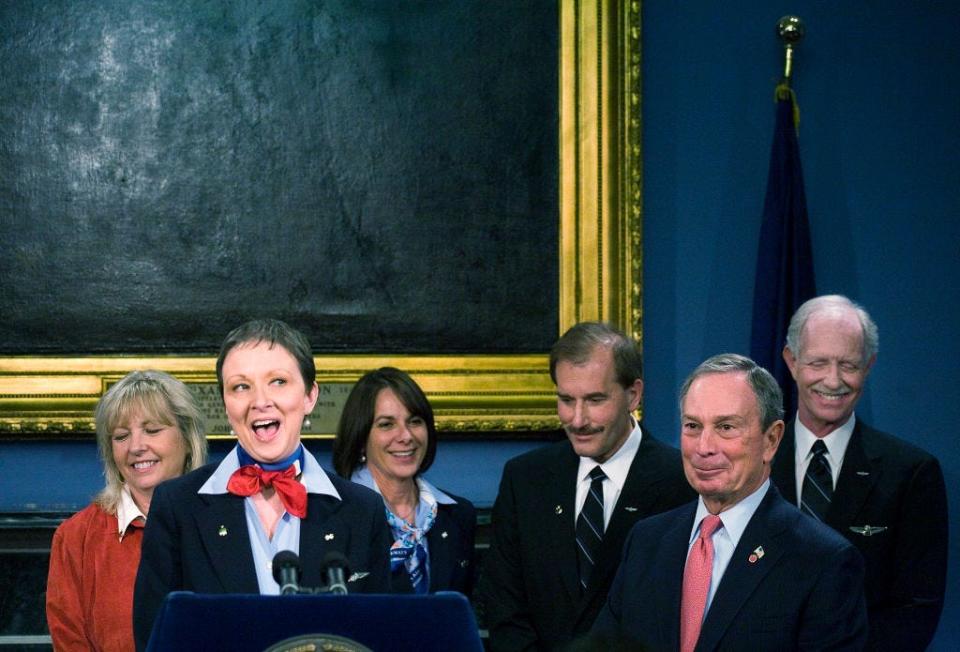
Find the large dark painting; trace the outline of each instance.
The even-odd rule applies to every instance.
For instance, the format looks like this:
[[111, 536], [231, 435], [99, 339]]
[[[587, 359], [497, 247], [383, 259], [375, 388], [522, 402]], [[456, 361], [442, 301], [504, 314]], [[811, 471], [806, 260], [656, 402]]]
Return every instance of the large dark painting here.
[[507, 0], [438, 0], [429, 2], [136, 0], [83, 2], [0, 2], [0, 354], [212, 353], [228, 329], [253, 316], [279, 316], [303, 329], [318, 352], [545, 352], [558, 333], [558, 10], [556, 3]]

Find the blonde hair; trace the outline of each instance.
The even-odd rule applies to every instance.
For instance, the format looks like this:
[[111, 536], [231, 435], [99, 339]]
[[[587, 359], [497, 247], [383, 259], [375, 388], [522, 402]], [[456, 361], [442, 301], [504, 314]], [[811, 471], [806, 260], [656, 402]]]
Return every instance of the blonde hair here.
[[163, 425], [176, 426], [183, 437], [186, 451], [183, 473], [198, 468], [206, 463], [207, 447], [203, 417], [187, 387], [182, 382], [162, 371], [144, 370], [129, 373], [110, 388], [99, 401], [95, 411], [96, 435], [100, 455], [104, 468], [105, 486], [95, 498], [95, 502], [109, 514], [116, 514], [124, 482], [113, 456], [112, 435], [114, 429], [123, 423], [134, 410], [140, 410], [145, 417]]

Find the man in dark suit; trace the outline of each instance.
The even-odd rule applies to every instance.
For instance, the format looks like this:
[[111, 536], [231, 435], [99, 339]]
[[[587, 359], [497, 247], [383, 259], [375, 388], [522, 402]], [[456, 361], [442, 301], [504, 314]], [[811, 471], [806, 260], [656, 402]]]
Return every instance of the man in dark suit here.
[[788, 424], [781, 453], [775, 459], [772, 478], [786, 499], [838, 531], [860, 549], [866, 561], [866, 593], [870, 626], [870, 650], [925, 650], [934, 636], [943, 606], [947, 565], [947, 510], [944, 478], [938, 461], [920, 448], [870, 427], [856, 417], [854, 410], [876, 357], [878, 345], [877, 327], [865, 310], [845, 297], [834, 295], [813, 298], [801, 306], [791, 320], [784, 356], [798, 388], [798, 414]]
[[623, 560], [592, 634], [633, 639], [650, 650], [819, 650], [860, 650], [867, 639], [867, 626], [862, 583], [864, 570], [862, 558], [853, 546], [830, 529], [805, 516], [782, 498], [769, 481], [770, 465], [783, 434], [782, 395], [773, 377], [747, 357], [726, 353], [703, 362], [686, 381], [681, 392], [681, 450], [686, 477], [700, 498], [673, 511], [642, 520], [632, 529], [624, 548]]
[[613, 579], [625, 535], [637, 519], [675, 507], [693, 496], [684, 480], [678, 451], [653, 439], [631, 416], [640, 403], [643, 387], [640, 355], [634, 342], [607, 324], [588, 322], [571, 327], [556, 343], [550, 355], [550, 373], [557, 387], [558, 415], [568, 439], [516, 457], [506, 464], [493, 512], [493, 539], [481, 573], [481, 592], [492, 650], [558, 649], [589, 629]]

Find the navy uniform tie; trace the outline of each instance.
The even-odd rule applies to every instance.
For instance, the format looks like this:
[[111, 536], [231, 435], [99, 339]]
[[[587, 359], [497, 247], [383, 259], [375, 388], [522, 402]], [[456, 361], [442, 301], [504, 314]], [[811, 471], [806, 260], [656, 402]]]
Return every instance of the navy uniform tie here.
[[603, 480], [607, 477], [599, 465], [591, 470], [590, 474], [591, 483], [589, 491], [576, 522], [576, 540], [578, 553], [579, 571], [581, 590], [586, 589], [598, 550], [603, 537], [604, 527]]
[[801, 502], [801, 510], [819, 520], [823, 521], [832, 501], [833, 483], [830, 465], [825, 456], [827, 450], [823, 441], [819, 438], [812, 447], [813, 457], [809, 463], [803, 483]]

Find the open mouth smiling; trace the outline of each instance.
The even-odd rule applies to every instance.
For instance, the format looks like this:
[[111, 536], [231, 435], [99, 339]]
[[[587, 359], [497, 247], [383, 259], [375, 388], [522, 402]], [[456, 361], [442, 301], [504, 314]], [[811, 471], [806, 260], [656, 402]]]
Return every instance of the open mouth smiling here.
[[279, 428], [279, 420], [257, 420], [251, 424], [255, 435], [260, 439], [267, 439], [276, 434]]
[[148, 470], [159, 463], [159, 460], [149, 460], [147, 461], [140, 461], [136, 462], [131, 465], [135, 471], [142, 472]]
[[825, 400], [830, 401], [839, 401], [845, 398], [848, 394], [848, 392], [837, 392], [829, 393], [819, 390], [813, 390], [816, 395]]

